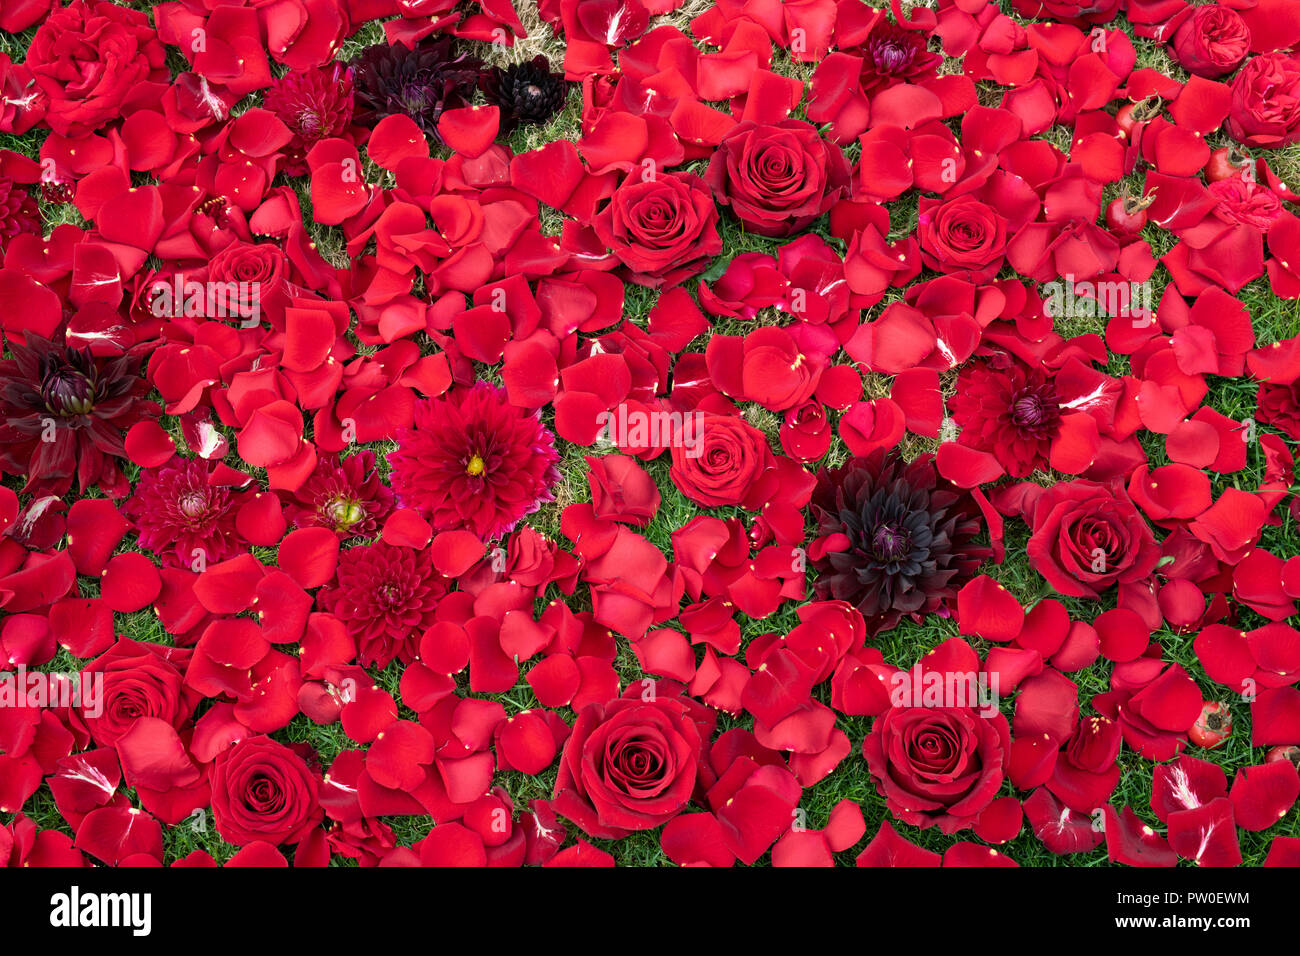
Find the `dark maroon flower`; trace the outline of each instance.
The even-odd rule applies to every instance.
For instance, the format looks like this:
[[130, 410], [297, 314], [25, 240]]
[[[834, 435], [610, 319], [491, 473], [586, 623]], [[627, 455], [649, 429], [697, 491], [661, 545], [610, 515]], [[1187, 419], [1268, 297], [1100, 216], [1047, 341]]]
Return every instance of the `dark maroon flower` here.
[[480, 80], [480, 86], [488, 102], [500, 108], [500, 132], [507, 133], [519, 125], [539, 125], [545, 123], [564, 106], [569, 86], [562, 73], [552, 73], [549, 62], [544, 55], [539, 55], [529, 61], [504, 68], [494, 67], [486, 71]]
[[356, 122], [371, 128], [387, 115], [401, 114], [409, 115], [427, 135], [438, 138], [437, 125], [443, 110], [463, 107], [477, 85], [482, 66], [481, 61], [467, 54], [455, 52], [451, 36], [420, 41], [413, 48], [399, 42], [392, 45], [382, 43], [368, 47], [350, 63], [350, 74], [354, 87]]
[[229, 489], [209, 482], [212, 464], [200, 458], [187, 459], [175, 456], [160, 467], [142, 470], [134, 493], [121, 508], [134, 524], [140, 545], [158, 554], [165, 565], [191, 567], [200, 556], [204, 564], [222, 561], [244, 550], [244, 543], [236, 528], [236, 503]]
[[149, 386], [139, 372], [151, 343], [145, 343], [113, 358], [95, 358], [89, 350], [58, 345], [29, 332], [24, 345], [9, 339], [12, 358], [0, 362], [0, 472], [28, 477], [24, 493], [63, 495], [71, 487], [74, 474], [82, 491], [97, 486], [116, 498], [129, 492], [129, 485], [116, 460], [126, 457], [122, 432], [141, 420], [156, 417], [161, 409], [144, 398]]
[[986, 363], [973, 363], [962, 370], [955, 393], [948, 403], [953, 418], [961, 429], [959, 440], [962, 444], [992, 453], [1012, 477], [1025, 477], [1036, 469], [1046, 467], [1051, 444], [1060, 428], [1060, 406], [1055, 389], [1042, 373], [1015, 363], [1004, 369], [994, 368]]
[[447, 581], [434, 567], [430, 550], [393, 546], [381, 541], [374, 544], [345, 550], [340, 554], [335, 582], [319, 594], [320, 603], [343, 622], [358, 645], [358, 661], [365, 666], [386, 666], [395, 659], [408, 663], [415, 659], [422, 632], [433, 624], [436, 607], [448, 590]]
[[3, 250], [14, 237], [21, 234], [32, 234], [39, 235], [41, 231], [39, 211], [36, 202], [26, 188], [7, 177], [0, 177], [0, 250]]
[[338, 456], [323, 454], [312, 473], [287, 504], [290, 517], [298, 527], [320, 526], [330, 528], [344, 538], [377, 536], [384, 520], [392, 510], [394, 499], [392, 491], [383, 483], [375, 469], [375, 454], [371, 451], [365, 450], [340, 462]]
[[927, 34], [921, 31], [909, 30], [882, 18], [856, 52], [862, 58], [861, 87], [869, 96], [896, 84], [936, 76], [943, 57], [927, 49]]
[[391, 483], [401, 505], [417, 510], [437, 531], [466, 529], [485, 539], [497, 537], [512, 529], [521, 518], [536, 511], [544, 501], [554, 500], [551, 491], [559, 477], [554, 437], [535, 416], [509, 404], [503, 390], [481, 381], [469, 389], [459, 389], [444, 398], [423, 401], [416, 408], [413, 427], [400, 429], [396, 436], [399, 448], [387, 457], [392, 468]]
[[285, 149], [284, 172], [292, 177], [307, 173], [306, 154], [316, 142], [322, 139], [341, 136], [351, 122], [353, 111], [353, 80], [342, 64], [336, 63], [329, 67], [319, 67], [304, 71], [292, 71], [275, 81], [265, 94], [264, 103], [293, 133], [293, 139]]
[[892, 629], [905, 615], [920, 623], [927, 614], [941, 612], [990, 551], [972, 544], [981, 527], [980, 510], [969, 494], [939, 477], [932, 456], [921, 456], [909, 464], [896, 454], [879, 450], [866, 457], [855, 457], [842, 466], [820, 470], [811, 503], [819, 537], [808, 552], [819, 575], [814, 585], [820, 600], [846, 600], [864, 614], [870, 634]]

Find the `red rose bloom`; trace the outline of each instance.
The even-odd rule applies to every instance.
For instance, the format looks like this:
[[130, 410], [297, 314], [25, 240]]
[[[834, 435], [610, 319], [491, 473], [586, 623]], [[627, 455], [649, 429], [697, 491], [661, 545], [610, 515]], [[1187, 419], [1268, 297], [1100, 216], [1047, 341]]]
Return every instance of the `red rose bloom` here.
[[23, 234], [40, 235], [40, 215], [36, 202], [26, 188], [16, 183], [8, 177], [0, 176], [0, 251], [4, 250], [15, 236]]
[[1176, 58], [1182, 67], [1190, 73], [1212, 80], [1235, 70], [1249, 52], [1251, 32], [1244, 20], [1235, 10], [1215, 4], [1195, 8], [1174, 34], [1171, 44]]
[[925, 196], [920, 200], [919, 238], [923, 261], [927, 267], [944, 273], [965, 275], [977, 282], [985, 282], [995, 277], [1003, 264], [1007, 240], [1007, 220], [987, 204], [968, 196], [962, 196], [945, 202]]
[[258, 840], [276, 845], [299, 842], [322, 819], [319, 801], [320, 779], [297, 752], [265, 736], [256, 736], [242, 740], [216, 758], [211, 771], [212, 808], [216, 829], [226, 842], [241, 846]]
[[430, 550], [393, 546], [381, 541], [371, 545], [349, 549], [340, 554], [335, 583], [320, 593], [318, 600], [342, 621], [358, 644], [358, 661], [364, 665], [386, 666], [396, 658], [407, 664], [415, 658], [419, 639], [423, 631], [433, 624], [437, 604], [447, 592], [447, 581], [434, 567]]
[[784, 237], [805, 229], [819, 216], [826, 212], [849, 186], [851, 170], [840, 149], [822, 139], [812, 125], [795, 119], [763, 126], [749, 121], [740, 123], [722, 140], [703, 177], [720, 204], [729, 206], [748, 231], [771, 237]]
[[1235, 175], [1209, 184], [1208, 191], [1218, 202], [1215, 212], [1218, 218], [1229, 223], [1247, 225], [1266, 234], [1284, 213], [1280, 198], [1270, 189]]
[[1054, 484], [1036, 499], [1030, 520], [1033, 532], [1026, 549], [1032, 566], [1061, 594], [1079, 597], [1096, 597], [1114, 584], [1136, 582], [1150, 575], [1159, 559], [1159, 548], [1148, 525], [1124, 490], [1085, 480]]
[[551, 491], [559, 477], [553, 435], [539, 422], [538, 417], [509, 404], [502, 389], [480, 381], [469, 389], [458, 389], [444, 398], [424, 401], [416, 406], [413, 427], [399, 429], [396, 438], [398, 449], [389, 455], [392, 486], [401, 505], [418, 510], [437, 531], [466, 529], [484, 539], [497, 537], [511, 530], [521, 518], [536, 511], [544, 501], [554, 500]]
[[715, 719], [713, 712], [689, 698], [652, 697], [643, 701], [639, 685], [632, 685], [628, 696], [603, 704], [589, 704], [579, 714], [563, 751], [554, 791], [553, 808], [595, 838], [618, 839], [633, 831], [655, 828], [677, 815], [692, 800], [703, 749], [712, 735]]
[[680, 491], [691, 500], [707, 507], [742, 504], [753, 483], [774, 460], [763, 433], [738, 417], [723, 415], [707, 415], [702, 419], [696, 419], [695, 434], [685, 434], [684, 440], [675, 442], [671, 450], [670, 478]]
[[653, 288], [675, 285], [701, 271], [707, 259], [722, 251], [722, 241], [717, 231], [718, 214], [708, 186], [697, 176], [681, 172], [664, 174], [645, 180], [634, 174], [625, 179], [605, 206], [594, 218], [592, 225], [598, 237], [624, 265], [631, 281]]
[[89, 687], [97, 674], [103, 677], [103, 701], [86, 701], [94, 706], [80, 708], [80, 716], [94, 741], [101, 746], [110, 747], [142, 717], [158, 718], [178, 728], [190, 717], [194, 707], [193, 693], [184, 689], [182, 672], [170, 658], [176, 655], [182, 670], [191, 652], [156, 644], [142, 643], [122, 638], [101, 656], [86, 666], [81, 673], [82, 687]]
[[87, 3], [83, 0], [74, 0], [68, 6], [54, 12], [37, 30], [25, 62], [49, 100], [46, 122], [58, 134], [71, 137], [85, 136], [120, 116], [123, 101], [141, 82], [168, 79], [164, 63], [166, 54], [145, 13], [108, 2]]
[[1232, 95], [1227, 127], [1229, 134], [1240, 143], [1263, 148], [1280, 148], [1300, 141], [1300, 59], [1283, 53], [1274, 52], [1259, 55], [1249, 60], [1233, 80], [1231, 88]]
[[1260, 422], [1271, 425], [1283, 431], [1297, 441], [1300, 441], [1300, 378], [1288, 384], [1274, 383], [1262, 383], [1257, 394], [1257, 417]]
[[964, 368], [959, 376], [957, 389], [949, 402], [950, 413], [961, 429], [959, 440], [962, 444], [992, 453], [1012, 477], [1025, 477], [1037, 468], [1046, 468], [1052, 441], [1060, 430], [1060, 408], [1055, 389], [1042, 373], [1016, 363], [1005, 369], [995, 369], [984, 363], [975, 363]]
[[1001, 713], [985, 718], [972, 708], [892, 707], [876, 718], [862, 750], [872, 776], [891, 813], [903, 822], [923, 828], [937, 825], [947, 834], [970, 826], [997, 794], [1010, 762], [1010, 734], [1006, 719]]

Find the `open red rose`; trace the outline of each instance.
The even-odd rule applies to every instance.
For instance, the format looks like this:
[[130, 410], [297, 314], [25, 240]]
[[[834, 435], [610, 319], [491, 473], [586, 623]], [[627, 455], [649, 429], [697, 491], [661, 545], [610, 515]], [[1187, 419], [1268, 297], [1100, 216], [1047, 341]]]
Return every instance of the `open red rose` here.
[[831, 207], [850, 184], [850, 168], [840, 148], [823, 140], [812, 125], [798, 120], [786, 120], [779, 123], [761, 125], [748, 121], [740, 123], [722, 140], [703, 177], [721, 205], [728, 205], [748, 230], [769, 237], [785, 237], [802, 230]]
[[640, 685], [633, 685], [626, 696], [604, 704], [589, 704], [579, 714], [563, 752], [552, 807], [594, 837], [612, 839], [626, 836], [629, 832], [657, 827], [677, 815], [692, 800], [703, 750], [713, 732], [714, 716], [706, 707], [690, 699], [643, 694]]
[[1284, 53], [1274, 52], [1252, 58], [1234, 78], [1231, 88], [1232, 96], [1227, 128], [1232, 137], [1243, 144], [1264, 148], [1280, 148], [1300, 141], [1300, 59]]
[[1003, 264], [1007, 240], [1007, 220], [992, 207], [969, 196], [962, 196], [945, 202], [924, 196], [920, 203], [920, 224], [918, 230], [923, 261], [927, 267], [945, 273], [967, 275], [975, 281], [989, 281], [995, 276]]
[[1172, 40], [1173, 51], [1180, 65], [1190, 73], [1206, 78], [1212, 79], [1234, 71], [1250, 51], [1251, 31], [1241, 16], [1233, 9], [1215, 4], [1195, 8], [1177, 29]]
[[216, 829], [227, 842], [239, 846], [261, 840], [274, 845], [299, 842], [320, 819], [322, 813], [319, 803], [319, 779], [297, 752], [265, 736], [255, 736], [241, 741], [217, 757], [211, 773], [212, 807]]
[[1152, 532], [1125, 491], [1092, 481], [1080, 480], [1051, 486], [1036, 499], [1030, 522], [1034, 531], [1026, 547], [1031, 565], [1061, 594], [1079, 597], [1095, 597], [1114, 584], [1138, 581], [1150, 575], [1159, 559], [1159, 549]]
[[124, 101], [143, 81], [167, 79], [164, 63], [166, 52], [143, 12], [107, 2], [88, 3], [78, 0], [53, 13], [37, 30], [25, 62], [49, 100], [46, 122], [58, 135], [79, 136], [95, 131], [119, 115]]
[[178, 728], [192, 713], [197, 695], [183, 687], [183, 670], [191, 652], [122, 638], [104, 654], [83, 669], [81, 678], [84, 686], [94, 686], [93, 682], [102, 679], [102, 700], [84, 700], [80, 715], [95, 742], [103, 746], [111, 746], [142, 717], [157, 718]]
[[923, 828], [937, 825], [947, 834], [970, 826], [997, 794], [1010, 763], [1010, 735], [1006, 718], [1000, 713], [987, 718], [969, 707], [895, 707], [878, 716], [864, 742], [863, 753], [879, 793], [884, 797], [891, 812], [903, 822]]
[[214, 256], [209, 265], [208, 281], [212, 283], [235, 284], [221, 286], [234, 294], [229, 297], [229, 311], [243, 319], [250, 320], [261, 317], [268, 307], [282, 302], [285, 296], [284, 287], [289, 264], [284, 252], [276, 245], [269, 243], [256, 244], [236, 241]]
[[686, 497], [708, 507], [742, 504], [756, 479], [774, 460], [763, 433], [738, 417], [723, 415], [703, 415], [688, 418], [680, 440], [675, 440], [671, 451], [672, 463], [669, 474], [673, 482]]
[[655, 174], [644, 177], [635, 173], [623, 181], [610, 200], [594, 219], [592, 225], [598, 237], [625, 266], [632, 281], [653, 288], [675, 285], [702, 270], [705, 260], [722, 251], [722, 241], [717, 232], [718, 213], [709, 188], [698, 176], [684, 173]]

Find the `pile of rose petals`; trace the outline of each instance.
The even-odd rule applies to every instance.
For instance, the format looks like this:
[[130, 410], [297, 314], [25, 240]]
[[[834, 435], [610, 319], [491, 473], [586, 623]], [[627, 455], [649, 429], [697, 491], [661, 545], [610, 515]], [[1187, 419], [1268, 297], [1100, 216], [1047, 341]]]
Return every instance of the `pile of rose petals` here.
[[[16, 866], [614, 865], [627, 838], [679, 865], [1015, 866], [1017, 854], [1149, 866], [1241, 864], [1245, 831], [1251, 862], [1300, 866], [1300, 652], [1295, 445], [1300, 438], [1300, 336], [1277, 340], [1238, 297], [1247, 287], [1289, 317], [1300, 294], [1300, 198], [1281, 177], [1300, 151], [1300, 6], [1293, 0], [930, 0], [873, 7], [859, 0], [516, 0], [163, 1], [147, 12], [101, 0], [23, 0], [0, 8], [0, 132], [21, 147], [0, 152], [0, 863]], [[875, 793], [859, 804], [838, 781], [867, 779]]]

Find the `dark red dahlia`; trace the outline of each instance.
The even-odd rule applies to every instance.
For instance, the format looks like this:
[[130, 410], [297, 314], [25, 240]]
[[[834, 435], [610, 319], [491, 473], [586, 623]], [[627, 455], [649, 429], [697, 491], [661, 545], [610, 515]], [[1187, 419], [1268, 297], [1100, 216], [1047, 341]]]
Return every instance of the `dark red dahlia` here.
[[7, 177], [0, 177], [0, 251], [6, 247], [11, 239], [20, 234], [40, 234], [40, 218], [37, 204], [27, 189]]
[[345, 539], [355, 537], [371, 538], [378, 536], [382, 523], [393, 509], [394, 494], [381, 480], [375, 469], [375, 454], [365, 450], [340, 462], [338, 456], [322, 455], [312, 473], [287, 504], [289, 516], [298, 527], [320, 526], [329, 528]]
[[123, 513], [133, 522], [141, 546], [158, 554], [165, 565], [192, 568], [224, 560], [245, 550], [245, 543], [236, 529], [236, 502], [228, 488], [208, 483], [213, 464], [200, 458], [187, 459], [175, 456], [160, 467], [142, 470], [134, 493], [122, 506]]
[[551, 490], [559, 478], [554, 437], [534, 415], [509, 404], [502, 389], [480, 381], [470, 389], [460, 389], [443, 398], [425, 401], [416, 406], [413, 427], [398, 430], [398, 448], [387, 457], [392, 468], [391, 483], [401, 504], [419, 511], [437, 530], [467, 529], [484, 539], [495, 538], [511, 530], [521, 518], [536, 511], [543, 502], [554, 500]]
[[943, 57], [927, 49], [928, 36], [924, 31], [909, 30], [882, 19], [872, 30], [857, 52], [863, 59], [860, 83], [863, 90], [869, 96], [896, 84], [936, 76]]
[[533, 60], [504, 68], [493, 67], [486, 71], [480, 80], [480, 86], [488, 102], [500, 108], [500, 130], [507, 134], [519, 125], [537, 125], [545, 123], [564, 106], [569, 86], [562, 73], [552, 73], [549, 62], [544, 55], [538, 55]]
[[144, 398], [149, 386], [139, 372], [152, 343], [139, 344], [118, 357], [95, 358], [89, 349], [68, 347], [27, 332], [25, 345], [10, 340], [11, 359], [0, 361], [0, 472], [27, 476], [25, 493], [62, 495], [70, 489], [74, 475], [83, 491], [96, 485], [115, 498], [129, 493], [129, 485], [116, 460], [124, 457], [123, 432], [141, 420], [158, 417], [159, 405]]
[[358, 645], [358, 661], [365, 666], [386, 666], [395, 659], [408, 663], [415, 659], [421, 634], [433, 624], [437, 605], [448, 589], [448, 581], [433, 567], [431, 550], [393, 546], [379, 540], [374, 544], [345, 550], [340, 554], [335, 582], [319, 594], [320, 603], [342, 621]]
[[292, 177], [307, 173], [306, 154], [318, 140], [342, 135], [351, 122], [353, 111], [353, 81], [343, 64], [336, 63], [329, 67], [318, 67], [303, 71], [294, 70], [275, 80], [265, 94], [265, 105], [293, 132], [293, 139], [285, 150], [284, 172]]
[[401, 44], [377, 44], [366, 48], [350, 64], [349, 72], [354, 86], [355, 120], [362, 125], [372, 127], [387, 116], [401, 113], [410, 116], [427, 135], [438, 138], [437, 125], [443, 110], [464, 106], [477, 85], [483, 64], [477, 58], [456, 51], [451, 37], [443, 36], [436, 39], [426, 39], [411, 47]]
[[1059, 432], [1061, 415], [1058, 397], [1054, 387], [1042, 372], [1016, 363], [1000, 369], [985, 363], [973, 363], [961, 371], [955, 394], [948, 403], [953, 419], [962, 428], [959, 440], [962, 444], [993, 454], [1012, 477], [1021, 478], [1040, 468], [1046, 468], [1051, 444]]
[[988, 554], [990, 549], [972, 544], [981, 527], [981, 512], [970, 494], [939, 476], [932, 456], [924, 455], [909, 464], [896, 454], [879, 450], [868, 456], [853, 458], [840, 467], [820, 470], [811, 503], [819, 535], [810, 551], [818, 577], [814, 585], [819, 599], [847, 600], [863, 613], [871, 635], [892, 628], [905, 616], [920, 623], [925, 615], [941, 612]]

